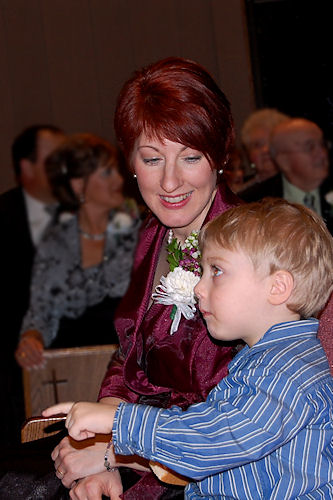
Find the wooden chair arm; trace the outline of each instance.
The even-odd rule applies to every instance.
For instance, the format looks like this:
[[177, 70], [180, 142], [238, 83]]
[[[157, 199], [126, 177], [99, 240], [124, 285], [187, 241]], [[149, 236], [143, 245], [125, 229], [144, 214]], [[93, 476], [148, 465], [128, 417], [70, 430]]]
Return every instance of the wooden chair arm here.
[[26, 420], [21, 429], [21, 443], [29, 442], [51, 436], [60, 432], [65, 429], [64, 423], [66, 419], [66, 415], [58, 415], [60, 416], [44, 417], [40, 416], [36, 417], [32, 417]]
[[192, 480], [175, 472], [170, 469], [164, 465], [157, 462], [150, 460], [149, 465], [154, 474], [158, 477], [158, 479], [165, 483], [170, 484], [181, 486], [185, 486]]

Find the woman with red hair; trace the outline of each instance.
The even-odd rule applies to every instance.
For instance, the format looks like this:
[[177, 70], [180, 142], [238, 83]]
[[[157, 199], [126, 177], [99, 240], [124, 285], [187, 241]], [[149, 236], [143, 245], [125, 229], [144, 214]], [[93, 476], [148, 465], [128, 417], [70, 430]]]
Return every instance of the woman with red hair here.
[[[140, 70], [124, 85], [119, 97], [115, 115], [115, 128], [118, 140], [130, 168], [137, 180], [141, 195], [151, 211], [142, 227], [136, 252], [132, 277], [129, 288], [117, 311], [115, 323], [120, 343], [119, 350], [112, 360], [100, 392], [101, 404], [124, 401], [150, 404], [163, 408], [176, 404], [186, 409], [190, 404], [204, 400], [211, 388], [227, 374], [227, 367], [235, 352], [235, 344], [218, 343], [208, 336], [205, 324], [196, 307], [193, 288], [199, 278], [200, 256], [197, 246], [197, 233], [205, 222], [238, 203], [236, 196], [229, 190], [222, 176], [233, 142], [233, 124], [229, 104], [225, 96], [205, 69], [194, 62], [179, 58], [168, 58]], [[122, 457], [115, 457], [109, 449], [108, 462], [113, 471], [105, 471], [103, 464], [105, 444], [98, 444], [79, 451], [72, 448], [67, 437], [53, 451], [57, 475], [66, 487], [72, 487], [71, 498], [90, 498], [87, 491], [94, 491], [94, 499], [103, 493], [117, 499], [121, 492], [120, 473], [126, 490], [127, 482], [124, 466], [135, 467], [134, 486], [124, 492], [124, 498], [132, 499], [153, 498], [174, 498], [183, 492], [162, 485], [139, 458], [130, 463]], [[74, 485], [73, 481], [96, 472], [100, 474], [82, 480]]]
[[[136, 178], [143, 198], [151, 211], [142, 227], [136, 252], [131, 284], [116, 314], [115, 324], [120, 342], [119, 350], [111, 361], [100, 392], [100, 404], [117, 403], [123, 401], [148, 404], [163, 408], [176, 404], [185, 409], [191, 404], [205, 399], [208, 393], [227, 373], [227, 367], [238, 346], [215, 341], [208, 335], [205, 324], [196, 307], [193, 292], [200, 271], [200, 254], [197, 247], [197, 233], [205, 222], [238, 203], [238, 199], [227, 187], [221, 174], [233, 142], [233, 126], [228, 101], [206, 70], [194, 62], [178, 58], [170, 58], [151, 65], [137, 72], [124, 86], [119, 97], [115, 118], [116, 133], [129, 165]], [[57, 476], [70, 490], [70, 498], [77, 500], [99, 500], [104, 494], [113, 500], [123, 498], [131, 500], [183, 498], [183, 491], [159, 482], [141, 458], [114, 456], [111, 443], [101, 443], [101, 437], [93, 443], [76, 447], [66, 436], [52, 453]]]

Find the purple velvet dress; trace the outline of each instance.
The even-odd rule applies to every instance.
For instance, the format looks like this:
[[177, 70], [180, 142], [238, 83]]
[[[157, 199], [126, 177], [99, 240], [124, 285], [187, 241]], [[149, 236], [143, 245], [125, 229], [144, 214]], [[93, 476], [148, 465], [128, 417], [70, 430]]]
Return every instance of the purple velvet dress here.
[[[155, 271], [160, 251], [167, 229], [153, 216], [149, 216], [142, 229], [138, 243], [130, 286], [116, 313], [115, 325], [119, 337], [120, 347], [118, 352], [114, 357], [102, 384], [99, 398], [111, 396], [118, 397], [130, 402], [154, 405], [160, 407], [169, 407], [175, 404], [185, 409], [191, 404], [204, 400], [209, 392], [227, 373], [227, 367], [235, 352], [235, 345], [217, 342], [209, 336], [204, 322], [198, 310], [192, 320], [182, 318], [177, 332], [173, 336], [169, 334], [171, 323], [170, 315], [172, 307], [153, 303], [148, 310]], [[131, 489], [124, 493], [124, 498], [132, 500], [146, 498], [158, 499], [162, 497], [166, 489], [155, 477], [152, 473], [144, 473], [141, 478]], [[205, 222], [239, 203], [238, 198], [222, 183], [218, 190]]]
[[333, 376], [333, 292], [326, 306], [319, 319], [320, 319], [318, 335], [319, 339], [320, 339], [327, 356], [332, 376]]

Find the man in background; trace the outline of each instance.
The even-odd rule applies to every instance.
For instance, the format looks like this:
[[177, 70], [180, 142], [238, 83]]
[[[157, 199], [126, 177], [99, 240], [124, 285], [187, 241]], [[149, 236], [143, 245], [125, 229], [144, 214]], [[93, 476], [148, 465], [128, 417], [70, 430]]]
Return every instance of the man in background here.
[[272, 132], [270, 144], [270, 153], [279, 170], [278, 174], [267, 180], [240, 193], [240, 197], [246, 201], [256, 201], [266, 196], [282, 197], [288, 201], [302, 204], [309, 207], [323, 217], [329, 230], [333, 234], [333, 206], [327, 199], [328, 192], [332, 190], [332, 180], [329, 176], [329, 161], [328, 150], [324, 139], [322, 130], [312, 121], [302, 118], [294, 118], [278, 124]]
[[27, 128], [17, 136], [12, 145], [12, 156], [15, 175], [18, 186], [0, 195], [0, 228], [2, 233], [0, 252], [2, 269], [1, 274], [1, 316], [2, 320], [1, 339], [1, 350], [3, 354], [0, 382], [0, 390], [1, 398], [6, 398], [3, 407], [8, 406], [7, 412], [1, 411], [2, 444], [9, 444], [20, 439], [18, 428], [24, 417], [23, 410], [23, 402], [21, 382], [21, 372], [14, 358], [14, 351], [16, 347], [22, 319], [28, 307], [31, 272], [35, 250], [46, 228], [52, 221], [52, 210], [55, 204], [47, 179], [44, 168], [44, 162], [47, 156], [60, 144], [64, 137], [63, 132], [58, 128], [51, 125], [36, 125]]

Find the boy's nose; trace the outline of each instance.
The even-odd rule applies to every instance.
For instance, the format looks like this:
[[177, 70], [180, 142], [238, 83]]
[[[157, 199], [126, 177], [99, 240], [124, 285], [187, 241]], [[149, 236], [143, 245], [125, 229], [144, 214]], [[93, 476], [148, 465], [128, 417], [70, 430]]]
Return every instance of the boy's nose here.
[[194, 288], [194, 293], [195, 295], [198, 299], [202, 298], [202, 284], [201, 286], [202, 280], [200, 280]]

